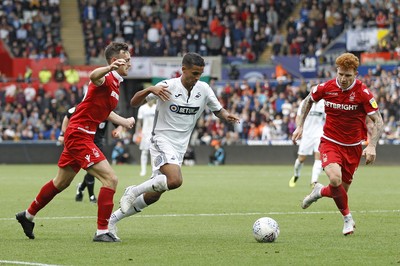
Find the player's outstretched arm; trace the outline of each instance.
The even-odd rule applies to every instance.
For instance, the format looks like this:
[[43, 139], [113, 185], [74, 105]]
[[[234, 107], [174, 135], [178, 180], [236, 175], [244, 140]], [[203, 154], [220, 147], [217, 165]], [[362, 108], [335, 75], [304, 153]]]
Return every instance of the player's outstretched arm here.
[[114, 124], [122, 126], [128, 129], [134, 128], [133, 127], [135, 123], [135, 119], [133, 117], [125, 118], [119, 115], [112, 111], [107, 119], [108, 120]]
[[108, 66], [100, 67], [95, 69], [90, 73], [89, 77], [92, 83], [93, 83], [97, 86], [102, 85], [104, 82], [104, 76], [108, 73], [114, 70], [116, 70], [121, 66], [126, 64], [126, 60], [124, 59], [117, 59], [109, 65]]
[[221, 110], [214, 112], [214, 113], [217, 117], [230, 123], [239, 123], [239, 117], [236, 116], [228, 112], [226, 109], [222, 108]]

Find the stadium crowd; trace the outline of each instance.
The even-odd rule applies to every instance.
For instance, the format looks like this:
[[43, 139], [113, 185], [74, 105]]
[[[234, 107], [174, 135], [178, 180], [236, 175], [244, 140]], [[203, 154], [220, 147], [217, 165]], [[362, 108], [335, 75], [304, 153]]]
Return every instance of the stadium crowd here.
[[[123, 41], [129, 43], [135, 56], [178, 56], [188, 52], [197, 52], [202, 55], [223, 55], [226, 59], [233, 58], [240, 59], [248, 63], [256, 62], [266, 47], [271, 47], [273, 55], [282, 55], [317, 54], [342, 33], [345, 28], [354, 28], [358, 29], [375, 26], [379, 28], [387, 28], [391, 31], [387, 42], [382, 42], [376, 47], [377, 51], [400, 51], [398, 36], [400, 24], [400, 9], [391, 0], [377, 1], [327, 1], [305, 0], [261, 1], [257, 0], [249, 1], [230, 0], [226, 1], [211, 0], [139, 1], [77, 0], [81, 17], [83, 34], [85, 38], [86, 63], [98, 62], [97, 58], [102, 55], [104, 47], [111, 41]], [[36, 59], [58, 57], [66, 58], [60, 34], [61, 20], [58, 0], [30, 1], [6, 0], [1, 3], [0, 18], [0, 38], [8, 44], [13, 55], [17, 57], [24, 57]], [[291, 13], [300, 2], [301, 7], [297, 15]]]
[[66, 54], [63, 47], [61, 37], [61, 19], [59, 7], [59, 0], [49, 0], [39, 1], [35, 0], [29, 1], [6, 0], [1, 2], [0, 19], [0, 37], [8, 46], [13, 56], [35, 59], [50, 58], [57, 57], [66, 58]]
[[[267, 144], [274, 141], [289, 141], [295, 128], [295, 116], [300, 101], [308, 94], [310, 86], [324, 80], [315, 80], [295, 82], [288, 77], [286, 81], [267, 79], [251, 84], [244, 80], [228, 81], [222, 85], [217, 85], [213, 80], [210, 84], [226, 110], [239, 115], [241, 119], [241, 123], [234, 126], [226, 125], [214, 117], [212, 113], [207, 112], [198, 122], [192, 137], [191, 145], [209, 145], [214, 138], [220, 140], [224, 145], [245, 144], [251, 141], [263, 141]], [[53, 95], [40, 88], [37, 92], [31, 87], [23, 88], [17, 83], [0, 91], [1, 109], [0, 139], [16, 141], [23, 140], [57, 140], [62, 119], [67, 109], [76, 104], [82, 99], [84, 87], [77, 87], [73, 90], [61, 86]], [[390, 71], [383, 70], [378, 67], [371, 71], [365, 76], [359, 77], [375, 94], [385, 122], [385, 132], [381, 138], [386, 143], [400, 142], [400, 67]], [[124, 132], [126, 144], [131, 143], [133, 132]]]
[[95, 0], [79, 0], [88, 63], [103, 53], [102, 48], [113, 40], [126, 42], [131, 45], [134, 56], [178, 56], [188, 52], [197, 52], [203, 56], [212, 55], [218, 55], [238, 57], [247, 62], [256, 62], [268, 43], [272, 42], [272, 36], [280, 27], [293, 9], [297, 1], [292, 0], [274, 1], [221, 1], [213, 0], [163, 1], [159, 0], [149, 1], [117, 1]]
[[[246, 62], [256, 62], [266, 47], [270, 47], [274, 55], [318, 53], [347, 28], [359, 28], [373, 26], [387, 28], [391, 31], [385, 42], [380, 42], [374, 51], [400, 52], [400, 43], [397, 36], [400, 29], [400, 10], [391, 0], [379, 1], [302, 1], [298, 20], [289, 13], [301, 1], [233, 1], [202, 0], [174, 1], [129, 1], [79, 0], [88, 63], [100, 55], [106, 44], [112, 41], [125, 41], [131, 44], [133, 56], [179, 56], [188, 51], [198, 52], [202, 55], [222, 55], [226, 58], [241, 58]], [[275, 80], [268, 76], [252, 85], [245, 80], [229, 80], [222, 83], [211, 80], [210, 84], [227, 110], [240, 115], [241, 123], [234, 126], [229, 126], [216, 119], [208, 112], [199, 120], [190, 145], [210, 144], [215, 138], [228, 145], [248, 143], [252, 141], [289, 141], [295, 126], [294, 121], [299, 102], [306, 96], [311, 85], [333, 77], [334, 69], [320, 73], [319, 80], [302, 81], [292, 80], [290, 76], [283, 80]], [[41, 86], [35, 88], [22, 76], [16, 83], [0, 88], [0, 140], [18, 141], [23, 140], [57, 140], [62, 119], [67, 109], [77, 104], [82, 98], [84, 88], [71, 82], [70, 87], [61, 86], [51, 95]], [[29, 1], [6, 0], [1, 3], [0, 20], [0, 37], [9, 47], [14, 56], [38, 59], [46, 57], [65, 57], [60, 36], [60, 23], [59, 0]], [[400, 77], [399, 68], [389, 71], [382, 70], [379, 65], [361, 78], [373, 91], [380, 106], [385, 123], [385, 131], [381, 141], [387, 143], [400, 142]], [[125, 143], [131, 143], [133, 133], [125, 132]], [[0, 73], [0, 83], [8, 79]], [[58, 77], [55, 72], [50, 78]], [[43, 79], [49, 78], [44, 72]]]

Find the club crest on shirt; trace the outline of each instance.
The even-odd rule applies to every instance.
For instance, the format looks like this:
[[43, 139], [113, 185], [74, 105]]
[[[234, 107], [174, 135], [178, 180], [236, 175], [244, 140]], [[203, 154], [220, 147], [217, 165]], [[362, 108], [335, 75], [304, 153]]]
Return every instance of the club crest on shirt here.
[[328, 158], [327, 154], [324, 153], [322, 156], [322, 160], [323, 162], [327, 162]]
[[352, 92], [349, 97], [349, 101], [354, 101], [355, 97], [355, 92]]
[[198, 99], [201, 97], [201, 93], [199, 91], [195, 96], [195, 97], [193, 98]]
[[373, 108], [378, 108], [377, 102], [376, 102], [374, 98], [373, 98], [369, 100], [370, 103]]

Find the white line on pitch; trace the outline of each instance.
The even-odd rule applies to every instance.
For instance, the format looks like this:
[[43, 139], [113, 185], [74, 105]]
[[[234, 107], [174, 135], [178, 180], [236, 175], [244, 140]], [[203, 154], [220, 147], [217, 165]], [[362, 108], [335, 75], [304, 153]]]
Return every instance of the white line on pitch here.
[[[135, 215], [135, 217], [149, 218], [158, 217], [207, 217], [230, 216], [241, 216], [264, 215], [296, 215], [319, 214], [333, 214], [340, 213], [337, 211], [317, 211], [313, 212], [307, 211], [301, 211], [297, 212], [262, 212], [240, 213], [221, 213], [187, 214], [153, 214], [147, 215], [143, 214]], [[73, 217], [38, 217], [34, 220], [61, 220], [65, 219], [69, 220], [76, 219], [90, 219], [97, 218], [94, 216], [77, 216]], [[400, 210], [366, 210], [354, 211], [353, 209], [352, 213], [399, 213]], [[15, 218], [0, 218], [0, 221], [15, 220]]]
[[50, 264], [36, 263], [28, 262], [18, 261], [14, 261], [0, 260], [0, 264], [12, 264], [23, 265], [27, 265], [44, 266], [60, 266], [58, 265]]

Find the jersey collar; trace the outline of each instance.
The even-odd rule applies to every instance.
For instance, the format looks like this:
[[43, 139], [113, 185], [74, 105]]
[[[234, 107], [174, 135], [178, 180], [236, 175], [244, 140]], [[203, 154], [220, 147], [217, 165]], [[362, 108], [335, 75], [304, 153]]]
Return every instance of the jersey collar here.
[[114, 70], [111, 72], [116, 79], [117, 77], [117, 79], [119, 82], [120, 83], [125, 79], [121, 78], [123, 77], [121, 76]]
[[339, 88], [343, 91], [347, 91], [352, 89], [356, 83], [357, 79], [354, 79], [353, 83], [346, 89], [341, 89], [341, 88], [338, 82], [337, 77], [336, 79], [336, 83]]

